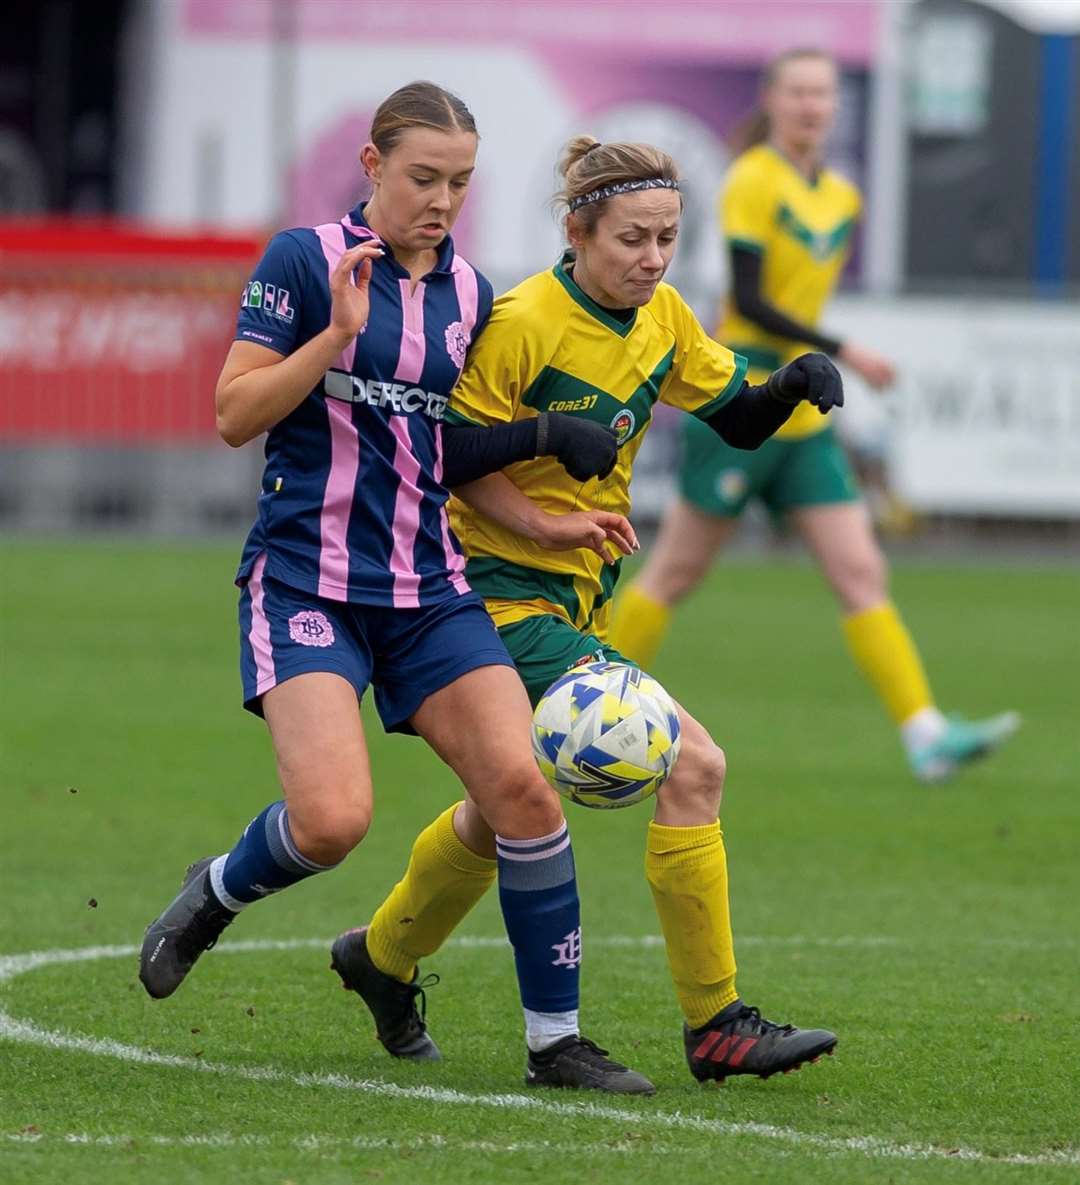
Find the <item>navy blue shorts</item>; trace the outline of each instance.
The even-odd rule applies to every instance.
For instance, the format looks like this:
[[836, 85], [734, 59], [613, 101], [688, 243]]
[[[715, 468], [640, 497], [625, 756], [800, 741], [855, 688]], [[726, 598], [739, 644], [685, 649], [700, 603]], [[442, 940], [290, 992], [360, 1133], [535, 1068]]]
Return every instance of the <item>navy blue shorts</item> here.
[[373, 684], [377, 711], [387, 732], [414, 732], [408, 722], [426, 698], [469, 671], [488, 665], [515, 665], [479, 597], [473, 593], [434, 606], [406, 609], [332, 601], [295, 588], [263, 574], [264, 558], [260, 557], [241, 593], [239, 610], [244, 708], [262, 716], [261, 697], [273, 687], [294, 676], [310, 672], [335, 672], [353, 685], [358, 698]]

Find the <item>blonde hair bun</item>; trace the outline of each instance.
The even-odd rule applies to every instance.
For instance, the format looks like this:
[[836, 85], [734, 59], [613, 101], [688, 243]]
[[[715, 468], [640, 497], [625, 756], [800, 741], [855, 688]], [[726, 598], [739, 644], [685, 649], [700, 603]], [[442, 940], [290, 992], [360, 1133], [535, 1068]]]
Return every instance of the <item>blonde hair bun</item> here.
[[589, 135], [580, 135], [572, 138], [565, 146], [558, 168], [558, 172], [563, 178], [567, 178], [572, 168], [594, 149], [601, 147], [601, 142]]

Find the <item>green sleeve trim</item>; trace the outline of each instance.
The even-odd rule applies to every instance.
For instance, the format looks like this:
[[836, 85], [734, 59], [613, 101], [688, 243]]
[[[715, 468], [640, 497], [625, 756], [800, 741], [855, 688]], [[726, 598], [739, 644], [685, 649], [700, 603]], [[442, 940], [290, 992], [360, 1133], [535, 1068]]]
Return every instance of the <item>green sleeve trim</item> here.
[[772, 372], [780, 368], [783, 363], [783, 358], [780, 352], [769, 348], [738, 343], [726, 343], [735, 354], [745, 356], [750, 368]]
[[706, 404], [694, 410], [693, 415], [700, 420], [708, 419], [711, 415], [734, 397], [741, 388], [745, 380], [748, 367], [748, 361], [746, 357], [737, 353], [734, 356], [736, 365], [733, 374], [723, 390]]
[[448, 406], [444, 411], [443, 416], [443, 422], [452, 426], [462, 426], [483, 427], [487, 426], [478, 421], [470, 418], [459, 410]]
[[727, 236], [727, 242], [729, 247], [742, 249], [751, 251], [757, 254], [763, 254], [765, 250], [765, 246], [762, 242], [742, 237], [732, 236]]

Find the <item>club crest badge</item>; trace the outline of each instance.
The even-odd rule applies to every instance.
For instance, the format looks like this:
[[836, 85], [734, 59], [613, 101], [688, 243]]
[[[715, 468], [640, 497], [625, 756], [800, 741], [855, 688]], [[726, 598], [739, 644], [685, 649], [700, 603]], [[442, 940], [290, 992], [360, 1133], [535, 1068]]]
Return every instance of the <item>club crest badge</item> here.
[[726, 469], [717, 476], [715, 483], [716, 493], [723, 502], [730, 504], [737, 503], [747, 491], [748, 481], [745, 473], [739, 469]]
[[302, 645], [318, 647], [327, 647], [333, 645], [335, 638], [333, 627], [328, 618], [320, 611], [300, 611], [289, 619], [289, 633], [291, 640]]
[[449, 357], [460, 370], [464, 364], [468, 347], [470, 343], [470, 337], [462, 321], [454, 321], [447, 326], [445, 332], [445, 345]]
[[610, 423], [610, 427], [614, 430], [619, 445], [624, 444], [633, 434], [636, 422], [633, 412], [628, 408], [622, 408], [615, 416]]

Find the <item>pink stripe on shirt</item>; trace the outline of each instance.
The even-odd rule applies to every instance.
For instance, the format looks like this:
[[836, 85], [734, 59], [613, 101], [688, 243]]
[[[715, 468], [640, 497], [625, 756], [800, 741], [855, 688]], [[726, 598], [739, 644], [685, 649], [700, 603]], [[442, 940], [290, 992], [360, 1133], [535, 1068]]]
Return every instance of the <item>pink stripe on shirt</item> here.
[[471, 341], [478, 314], [478, 284], [476, 272], [462, 256], [455, 255], [452, 268], [461, 319], [467, 337]]
[[267, 556], [262, 551], [254, 563], [248, 585], [251, 596], [252, 619], [248, 637], [256, 665], [256, 694], [260, 696], [276, 685], [276, 673], [274, 663], [269, 621], [265, 613], [263, 575]]
[[407, 416], [391, 414], [388, 418], [390, 428], [395, 438], [394, 468], [399, 476], [399, 483], [395, 498], [393, 525], [393, 547], [389, 564], [393, 579], [393, 605], [398, 608], [419, 608], [419, 593], [420, 577], [415, 569], [414, 556], [415, 542], [419, 527], [423, 493], [419, 487], [420, 465], [413, 452]]
[[412, 282], [408, 279], [400, 279], [399, 283], [402, 303], [402, 332], [399, 356], [394, 378], [404, 382], [416, 383], [421, 379], [426, 353], [426, 344], [424, 332], [424, 303], [425, 282], [417, 282], [414, 292], [410, 290]]
[[326, 485], [320, 517], [320, 547], [318, 595], [333, 600], [343, 601], [348, 599], [349, 555], [347, 536], [359, 463], [359, 436], [352, 419], [352, 405], [328, 397], [326, 401], [331, 437], [331, 463]]
[[[464, 574], [465, 564], [464, 556], [455, 550], [451, 540], [447, 510], [445, 503], [440, 507], [440, 523], [442, 540], [450, 582], [460, 596], [471, 591]], [[443, 448], [441, 423], [437, 423], [435, 429], [436, 456], [433, 474], [435, 481], [441, 485], [443, 473]]]
[[[317, 225], [314, 229], [319, 239], [328, 269], [328, 282], [346, 249], [344, 230], [341, 223]], [[351, 373], [355, 356], [356, 342], [355, 337], [341, 354], [338, 363], [338, 368]]]

